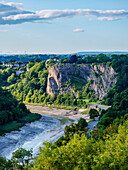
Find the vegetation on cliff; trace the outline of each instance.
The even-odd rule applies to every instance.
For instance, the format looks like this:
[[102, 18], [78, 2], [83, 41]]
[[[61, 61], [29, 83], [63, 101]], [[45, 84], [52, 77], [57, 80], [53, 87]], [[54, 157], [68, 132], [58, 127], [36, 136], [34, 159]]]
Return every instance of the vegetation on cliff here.
[[43, 96], [42, 97], [43, 93], [45, 98], [46, 87], [47, 81], [47, 77], [48, 71], [47, 73], [47, 68], [45, 68], [45, 63], [43, 60], [42, 62], [36, 63], [31, 67], [29, 71], [24, 74], [21, 75], [19, 82], [18, 82], [13, 86], [11, 87], [11, 91], [13, 95], [17, 97], [19, 99], [23, 101], [36, 103], [38, 102], [42, 102]]
[[126, 55], [119, 55], [121, 56], [112, 55], [113, 59], [111, 63], [108, 64], [111, 65], [114, 69], [118, 76], [117, 78], [117, 82], [113, 88], [109, 90], [109, 91], [106, 97], [105, 98], [105, 104], [110, 105], [114, 102], [117, 102], [121, 100], [123, 96], [122, 95], [124, 91], [124, 94], [128, 87], [128, 56]]
[[[33, 164], [26, 164], [22, 166], [17, 161], [14, 168], [29, 169], [62, 169], [94, 169], [92, 170], [99, 169], [121, 169], [123, 170], [128, 169], [128, 150], [127, 146], [128, 140], [128, 78], [128, 57], [125, 55], [107, 57], [102, 55], [97, 57], [86, 58], [86, 62], [93, 65], [104, 62], [107, 66], [112, 66], [117, 74], [117, 83], [110, 90], [107, 95], [102, 102], [106, 104], [110, 104], [112, 106], [107, 110], [101, 110], [99, 118], [100, 120], [98, 124], [96, 129], [90, 133], [87, 133], [87, 124], [82, 118], [78, 124], [73, 124], [65, 128], [65, 136], [61, 137], [57, 142], [53, 143], [46, 142], [44, 148], [40, 148], [41, 153], [35, 160]], [[78, 92], [78, 96], [74, 95], [74, 93], [67, 93], [55, 95], [54, 93], [52, 96], [46, 94], [46, 80], [48, 75], [47, 68], [44, 64], [44, 62], [40, 62], [30, 66], [30, 70], [24, 74], [21, 75], [19, 82], [10, 89], [15, 96], [26, 101], [35, 102], [42, 102], [46, 104], [52, 104], [78, 106], [85, 106], [84, 99], [85, 101], [85, 97], [82, 90]], [[10, 164], [10, 169], [14, 166], [11, 161], [9, 161], [3, 158], [0, 158], [1, 165], [0, 163], [1, 168], [4, 168]], [[98, 116], [97, 110], [90, 110], [89, 114], [93, 117]], [[20, 107], [24, 108], [22, 104], [14, 99], [13, 103], [17, 103], [16, 107]], [[76, 65], [78, 61], [82, 63], [84, 59], [77, 58]], [[55, 63], [51, 60], [50, 63], [52, 65]], [[88, 89], [86, 89], [87, 96], [89, 93]], [[7, 91], [3, 91], [5, 92], [10, 95]], [[31, 157], [31, 151], [28, 151], [30, 154]], [[65, 62], [69, 61], [67, 58]], [[91, 95], [90, 99], [93, 98]], [[27, 153], [25, 150], [24, 153]], [[10, 100], [12, 100], [12, 96]]]
[[[102, 103], [108, 105], [112, 105], [112, 107], [105, 112], [100, 115], [101, 123], [99, 123], [99, 126], [103, 125], [102, 127], [112, 123], [115, 118], [120, 118], [121, 114], [123, 116], [127, 111], [128, 106], [127, 103], [128, 89], [127, 91], [128, 83], [128, 55], [115, 55], [107, 56], [103, 54], [100, 54], [96, 56], [90, 56], [83, 58], [79, 56], [73, 55], [70, 59], [66, 58], [58, 60], [57, 58], [51, 59], [45, 62], [46, 61], [34, 60], [30, 60], [28, 66], [29, 70], [24, 73], [22, 73], [18, 79], [15, 84], [10, 87], [10, 90], [15, 97], [19, 99], [28, 103], [41, 103], [47, 105], [71, 106], [76, 107], [83, 107], [87, 106], [86, 103], [86, 99], [89, 99], [89, 101], [96, 101], [97, 99], [95, 93], [93, 89], [93, 82], [94, 84], [98, 83], [97, 86], [95, 85], [96, 90], [100, 89], [102, 91], [105, 91], [108, 85], [108, 82], [111, 78], [111, 82], [115, 81], [114, 75], [111, 75], [109, 80], [106, 73], [104, 77], [106, 77], [106, 87], [102, 88], [102, 90], [100, 85], [102, 85], [101, 80], [102, 77], [98, 78], [98, 82], [91, 79], [84, 85], [81, 84], [82, 81], [77, 81], [81, 76], [78, 69], [77, 79], [76, 78], [74, 82], [71, 78], [66, 84], [77, 89], [76, 93], [72, 88], [69, 92], [62, 91], [60, 94], [58, 90], [57, 92], [50, 95], [46, 93], [48, 87], [47, 83], [48, 75], [48, 67], [54, 64], [59, 62], [60, 68], [70, 63], [72, 69], [77, 67], [72, 66], [74, 64], [78, 65], [79, 68], [81, 68], [81, 64], [89, 64], [86, 68], [92, 67], [96, 72], [98, 76], [103, 76], [103, 74], [99, 64], [103, 65], [103, 72], [110, 72], [112, 66], [115, 71], [117, 75], [117, 82], [114, 86], [110, 86], [110, 90], [109, 90], [107, 95], [103, 98]], [[5, 71], [10, 72], [10, 69], [6, 70], [6, 68], [2, 73]], [[11, 73], [8, 75], [7, 73], [6, 80], [7, 80]], [[60, 84], [62, 85], [64, 90], [64, 84]], [[114, 72], [112, 70], [111, 74]], [[58, 78], [59, 80], [59, 73]], [[72, 77], [72, 75], [69, 76]]]
[[[90, 56], [83, 58], [79, 56], [74, 55], [69, 58], [70, 59], [66, 58], [58, 60], [57, 58], [51, 59], [45, 62], [38, 59], [29, 61], [27, 66], [28, 70], [21, 74], [20, 77], [16, 76], [14, 72], [11, 68], [3, 68], [0, 72], [1, 76], [0, 76], [3, 87], [6, 83], [6, 86], [11, 84], [9, 88], [12, 93], [16, 98], [26, 102], [35, 103], [41, 103], [50, 104], [54, 102], [56, 103], [59, 101], [55, 101], [57, 99], [57, 95], [60, 93], [64, 94], [64, 92], [69, 93], [68, 95], [75, 95], [76, 98], [82, 99], [88, 98], [92, 100], [96, 101], [98, 96], [96, 95], [100, 95], [100, 98], [107, 94], [108, 90], [112, 88], [109, 92], [104, 102], [106, 105], [111, 105], [114, 99], [110, 100], [116, 92], [120, 92], [123, 87], [127, 87], [127, 62], [128, 58], [127, 55], [115, 55], [107, 56], [103, 54], [100, 54], [96, 56]], [[75, 76], [74, 71], [69, 76], [70, 78], [63, 83], [63, 82], [55, 88], [54, 93], [52, 92], [53, 96], [47, 94], [46, 92], [48, 88], [48, 67], [57, 63], [61, 66], [63, 67], [67, 67], [65, 65], [70, 64], [68, 69], [75, 64], [77, 66], [73, 67], [77, 70], [78, 66], [81, 69], [83, 64], [88, 64], [87, 71], [89, 67], [93, 70], [94, 74], [90, 76], [90, 81], [87, 81], [88, 77], [88, 73], [82, 77], [80, 76], [82, 75], [81, 70], [77, 71]], [[111, 72], [111, 66], [117, 74], [118, 78], [118, 82], [116, 83], [115, 73]], [[106, 69], [106, 73], [104, 74], [105, 71], [102, 72], [98, 65], [102, 64], [103, 68], [101, 69]], [[63, 105], [67, 103], [71, 104], [72, 102], [64, 102]], [[107, 80], [106, 77], [110, 77]], [[115, 83], [117, 84], [113, 87], [114, 84]], [[107, 74], [110, 72], [110, 75]], [[123, 66], [124, 60], [125, 62]], [[60, 68], [60, 72], [62, 71]]]
[[107, 95], [104, 99], [103, 103], [110, 105], [111, 105], [111, 109], [110, 107], [107, 111], [102, 112], [104, 113], [100, 115], [100, 121], [98, 125], [98, 127], [103, 128], [103, 129], [107, 127], [106, 126], [112, 123], [115, 119], [119, 119], [123, 116], [128, 112], [128, 57], [124, 55], [120, 55], [122, 56], [113, 56], [114, 59], [113, 59], [112, 63], [111, 63], [113, 67], [118, 74], [118, 77], [117, 82], [112, 89], [110, 89]]
[[[112, 105], [112, 107], [105, 112], [104, 110], [100, 116], [100, 123], [97, 125], [104, 129], [107, 125], [113, 122], [114, 118], [119, 118], [126, 114], [128, 106], [128, 88], [127, 90], [128, 84], [128, 55], [115, 55], [107, 56], [103, 54], [100, 54], [96, 56], [90, 56], [83, 58], [73, 55], [70, 59], [66, 58], [58, 60], [57, 58], [51, 59], [46, 62], [38, 60], [34, 61], [34, 60], [29, 61], [28, 67], [30, 70], [24, 73], [20, 76], [15, 84], [10, 87], [10, 90], [15, 97], [19, 99], [28, 103], [41, 103], [47, 105], [64, 106], [83, 107], [87, 106], [86, 103], [86, 99], [89, 99], [89, 101], [96, 101], [97, 99], [94, 92], [92, 88], [90, 88], [94, 82], [91, 78], [86, 85], [87, 86], [81, 85], [81, 81], [73, 81], [70, 79], [66, 83], [72, 87], [77, 88], [77, 92], [71, 90], [68, 92], [63, 91], [61, 94], [57, 90], [55, 94], [50, 95], [46, 93], [48, 74], [48, 67], [55, 64], [57, 61], [63, 69], [63, 64], [69, 64], [73, 65], [74, 63], [81, 68], [78, 64], [89, 64], [87, 68], [91, 67], [95, 69], [98, 75], [102, 75], [102, 71], [100, 70], [99, 63], [105, 66], [101, 69], [107, 69], [106, 72], [111, 71], [108, 68], [112, 67], [115, 71], [117, 75], [117, 83], [109, 90], [107, 94], [102, 101], [102, 103], [108, 105]], [[116, 79], [112, 79], [112, 74], [110, 78], [112, 82]], [[77, 75], [78, 79], [80, 76], [80, 71]], [[109, 80], [107, 76], [106, 85], [108, 85], [107, 81]], [[101, 85], [101, 81], [99, 77], [99, 82]], [[60, 85], [64, 88], [64, 84]], [[10, 72], [9, 69], [6, 71]], [[96, 87], [98, 88], [98, 84]], [[102, 90], [105, 91], [105, 89]], [[96, 85], [96, 80], [95, 83]], [[100, 85], [99, 88], [100, 90]]]

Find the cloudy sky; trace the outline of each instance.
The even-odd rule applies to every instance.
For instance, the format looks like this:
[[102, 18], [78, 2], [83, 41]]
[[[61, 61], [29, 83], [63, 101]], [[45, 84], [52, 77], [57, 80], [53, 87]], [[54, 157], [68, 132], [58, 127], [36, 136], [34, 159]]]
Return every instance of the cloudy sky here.
[[84, 51], [128, 51], [128, 0], [109, 0], [105, 1], [101, 0], [40, 0], [14, 0], [10, 1], [6, 0], [0, 2], [0, 53], [62, 53], [68, 53]]

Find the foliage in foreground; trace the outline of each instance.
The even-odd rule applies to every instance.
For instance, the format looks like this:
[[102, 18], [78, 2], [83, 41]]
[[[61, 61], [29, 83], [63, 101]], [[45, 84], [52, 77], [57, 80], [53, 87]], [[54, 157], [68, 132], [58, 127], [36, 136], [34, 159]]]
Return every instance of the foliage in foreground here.
[[26, 150], [22, 148], [18, 148], [18, 151], [17, 149], [14, 153], [13, 151], [11, 162], [12, 160], [13, 167], [14, 169], [18, 168], [19, 169], [23, 169], [21, 168], [26, 169], [27, 169], [28, 166], [29, 168], [29, 162], [32, 158], [32, 149], [27, 151], [28, 150]]
[[64, 136], [61, 137], [54, 143], [58, 146], [66, 145], [74, 135], [75, 134], [79, 134], [80, 136], [83, 132], [85, 135], [88, 130], [88, 128], [86, 128], [88, 124], [84, 118], [79, 118], [81, 119], [77, 122], [79, 123], [75, 123], [65, 127]]
[[87, 170], [91, 169], [95, 170], [96, 169], [100, 170], [107, 169], [115, 170], [120, 169], [124, 170], [128, 169], [128, 145], [127, 147], [128, 141], [128, 120], [126, 121], [125, 121], [123, 125], [120, 125], [118, 129], [118, 133], [113, 134], [112, 136], [108, 135], [104, 136], [104, 140], [99, 140], [95, 142], [93, 138], [89, 138], [89, 139], [84, 135], [80, 136], [75, 134], [73, 138], [65, 145], [58, 147], [55, 146], [55, 144], [47, 143], [45, 144], [45, 148], [43, 149], [40, 148], [41, 155], [39, 155], [36, 159], [36, 161], [34, 167], [35, 170], [52, 169], [63, 170], [78, 169], [82, 170], [83, 169]]
[[77, 125], [79, 124], [80, 127], [74, 126], [70, 126], [65, 129], [65, 138], [71, 138], [66, 141], [64, 137], [60, 139], [63, 141], [60, 146], [59, 143], [54, 143], [44, 142], [45, 147], [40, 149], [41, 154], [37, 157], [33, 163], [29, 163], [32, 155], [32, 150], [27, 150], [20, 148], [14, 152], [11, 160], [7, 160], [4, 158], [0, 157], [0, 166], [1, 170], [6, 170], [4, 169], [13, 170], [11, 169], [20, 170], [45, 170], [46, 169], [66, 170], [74, 169], [79, 170], [96, 170], [96, 169], [100, 170], [104, 169], [109, 170], [118, 170], [116, 169], [127, 170], [128, 168], [128, 145], [127, 147], [128, 141], [128, 114], [118, 120], [107, 128], [101, 133], [98, 129], [92, 132], [91, 136], [88, 136], [84, 131], [84, 126], [87, 126], [86, 122], [81, 119]]
[[30, 150], [26, 150], [20, 147], [21, 148], [18, 148], [14, 153], [13, 151], [11, 160], [7, 160], [6, 158], [0, 157], [0, 169], [3, 170], [24, 170], [22, 169], [26, 170], [30, 169], [31, 165], [32, 164], [28, 162], [32, 159], [32, 151], [33, 153], [32, 149]]

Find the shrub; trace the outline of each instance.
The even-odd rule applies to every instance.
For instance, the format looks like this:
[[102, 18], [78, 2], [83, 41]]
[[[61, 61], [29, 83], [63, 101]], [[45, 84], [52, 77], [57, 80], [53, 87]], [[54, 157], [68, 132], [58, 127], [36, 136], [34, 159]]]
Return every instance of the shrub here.
[[99, 112], [95, 109], [90, 109], [89, 114], [91, 119], [95, 119], [94, 118], [99, 116]]

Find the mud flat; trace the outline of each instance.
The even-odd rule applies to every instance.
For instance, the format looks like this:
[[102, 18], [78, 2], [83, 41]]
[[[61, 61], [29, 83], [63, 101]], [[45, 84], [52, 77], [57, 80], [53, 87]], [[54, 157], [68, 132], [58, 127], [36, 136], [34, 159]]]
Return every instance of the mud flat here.
[[76, 119], [85, 118], [88, 122], [90, 118], [89, 115], [85, 114], [84, 115], [79, 113], [79, 111], [68, 110], [62, 109], [52, 108], [41, 106], [26, 105], [29, 110], [33, 113], [38, 113], [40, 114], [51, 115], [65, 117], [69, 118], [70, 119]]

